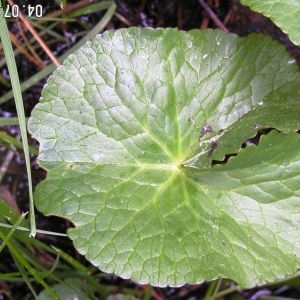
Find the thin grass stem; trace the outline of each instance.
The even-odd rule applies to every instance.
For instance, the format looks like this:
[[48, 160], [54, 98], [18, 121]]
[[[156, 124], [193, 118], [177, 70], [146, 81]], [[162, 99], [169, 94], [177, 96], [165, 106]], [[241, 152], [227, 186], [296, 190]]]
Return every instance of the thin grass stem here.
[[[56, 236], [67, 237], [67, 234], [55, 232], [43, 230], [36, 229], [36, 233], [50, 235]], [[25, 227], [19, 226], [18, 226], [14, 229], [21, 231], [30, 231], [30, 229]], [[0, 227], [7, 228], [13, 228], [13, 225], [2, 223], [0, 223]]]
[[30, 222], [30, 236], [34, 237], [36, 233], [36, 228], [34, 208], [33, 197], [32, 180], [30, 164], [30, 158], [29, 154], [27, 134], [26, 127], [26, 121], [21, 90], [19, 78], [14, 55], [12, 46], [10, 41], [8, 28], [4, 16], [3, 10], [4, 9], [0, 8], [0, 35], [4, 52], [6, 58], [12, 86], [17, 112], [22, 140], [27, 173], [28, 178], [29, 198], [30, 216], [29, 214]]
[[[74, 52], [84, 44], [88, 40], [103, 30], [107, 25], [113, 16], [116, 10], [116, 4], [113, 2], [109, 8], [98, 23], [94, 26], [92, 30], [87, 34], [78, 42], [61, 56], [59, 57], [59, 61], [63, 61], [68, 55]], [[55, 64], [50, 64], [42, 70], [22, 83], [21, 86], [21, 90], [22, 92], [26, 90], [53, 72], [56, 68]], [[1, 104], [9, 100], [13, 97], [13, 91], [9, 91], [4, 95], [0, 99], [0, 104]]]

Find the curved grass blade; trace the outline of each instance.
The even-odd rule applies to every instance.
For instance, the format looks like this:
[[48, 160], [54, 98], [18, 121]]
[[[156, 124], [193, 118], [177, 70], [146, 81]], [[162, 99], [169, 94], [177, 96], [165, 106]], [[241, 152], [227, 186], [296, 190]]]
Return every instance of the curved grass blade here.
[[3, 47], [4, 52], [7, 62], [7, 64], [11, 80], [12, 88], [16, 106], [19, 121], [20, 129], [23, 145], [26, 167], [28, 179], [29, 197], [30, 217], [30, 226], [31, 230], [30, 232], [30, 236], [34, 237], [36, 233], [36, 229], [34, 207], [33, 201], [32, 180], [30, 165], [29, 149], [27, 136], [25, 115], [21, 90], [19, 78], [13, 52], [12, 46], [10, 41], [9, 34], [6, 22], [4, 18], [3, 10], [1, 7], [0, 12], [0, 35]]
[[[58, 58], [61, 63], [65, 59], [72, 53], [76, 51], [79, 48], [87, 41], [100, 32], [105, 28], [113, 16], [115, 12], [116, 8], [116, 4], [113, 2], [100, 21], [95, 25], [93, 29], [71, 48]], [[56, 68], [54, 64], [50, 64], [42, 70], [22, 83], [21, 86], [21, 90], [22, 92], [28, 89], [41, 80], [46, 77], [53, 72]], [[13, 91], [9, 91], [0, 98], [0, 104], [4, 103], [10, 100], [13, 96]]]

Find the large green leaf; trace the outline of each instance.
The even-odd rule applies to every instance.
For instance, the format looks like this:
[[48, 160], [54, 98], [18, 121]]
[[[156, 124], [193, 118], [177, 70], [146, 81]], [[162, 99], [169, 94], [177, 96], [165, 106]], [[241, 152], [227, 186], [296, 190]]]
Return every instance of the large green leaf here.
[[300, 0], [241, 0], [241, 3], [249, 7], [253, 10], [263, 14], [268, 17], [278, 25], [289, 37], [295, 44], [300, 45]]
[[[299, 229], [300, 211], [299, 193], [300, 139], [293, 131], [300, 127], [300, 81], [296, 66], [280, 45], [268, 38], [255, 34], [244, 38], [214, 30], [182, 32], [172, 29], [131, 29], [106, 32], [85, 45], [73, 55], [51, 76], [29, 121], [29, 130], [40, 143], [39, 164], [48, 171], [48, 178], [38, 186], [35, 193], [36, 206], [45, 214], [63, 216], [76, 225], [68, 233], [78, 251], [102, 270], [144, 283], [162, 286], [199, 282], [220, 276], [234, 279], [244, 286], [252, 286], [292, 273], [299, 267], [300, 247]], [[262, 139], [259, 145], [240, 150], [241, 143], [256, 134], [258, 128], [277, 128], [283, 132], [274, 131]], [[224, 154], [239, 152], [236, 158], [231, 158], [226, 165], [211, 167], [212, 159], [224, 159]]]

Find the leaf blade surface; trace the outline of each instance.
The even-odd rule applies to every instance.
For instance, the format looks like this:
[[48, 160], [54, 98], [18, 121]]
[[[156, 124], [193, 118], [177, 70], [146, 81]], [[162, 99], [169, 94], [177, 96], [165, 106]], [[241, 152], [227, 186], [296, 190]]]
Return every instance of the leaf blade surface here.
[[[299, 199], [299, 187], [295, 180], [299, 173], [299, 151], [291, 151], [287, 157], [280, 155], [288, 144], [299, 150], [299, 136], [290, 133], [300, 127], [299, 112], [299, 78], [296, 66], [291, 64], [282, 47], [270, 39], [255, 35], [242, 39], [214, 30], [182, 32], [173, 29], [147, 30], [132, 29], [105, 33], [83, 47], [68, 59], [49, 79], [41, 98], [29, 121], [29, 130], [40, 142], [40, 165], [48, 170], [48, 178], [36, 188], [36, 205], [43, 213], [61, 216], [71, 220], [76, 227], [68, 232], [79, 252], [104, 271], [113, 272], [125, 278], [131, 278], [139, 282], [162, 286], [201, 282], [221, 276], [232, 278], [245, 287], [271, 280], [295, 271], [299, 262], [298, 241], [294, 231], [289, 233], [289, 239], [284, 235], [299, 218], [298, 212], [292, 213]], [[286, 133], [271, 132], [259, 145], [240, 150], [241, 143], [256, 134], [258, 128], [276, 127]], [[231, 151], [240, 153], [224, 166], [211, 167], [212, 159], [221, 159]], [[291, 169], [293, 175], [281, 183], [282, 175]], [[274, 194], [274, 184], [280, 184], [280, 191]], [[282, 231], [270, 225], [277, 222]], [[277, 118], [279, 107], [284, 118]]]
[[266, 1], [252, 0], [241, 0], [241, 3], [249, 7], [255, 11], [261, 13], [269, 18], [288, 35], [291, 41], [297, 45], [300, 45], [300, 27], [299, 23], [300, 5], [300, 0], [289, 0], [285, 1], [281, 0], [270, 0]]

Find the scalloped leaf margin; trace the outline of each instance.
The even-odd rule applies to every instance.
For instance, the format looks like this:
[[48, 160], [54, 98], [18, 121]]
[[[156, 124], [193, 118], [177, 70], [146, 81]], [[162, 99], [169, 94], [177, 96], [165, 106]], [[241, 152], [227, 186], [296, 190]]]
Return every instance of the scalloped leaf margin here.
[[[40, 102], [33, 111], [28, 124], [29, 131], [40, 143], [39, 164], [49, 172], [46, 180], [39, 184], [35, 192], [36, 207], [46, 215], [56, 215], [69, 219], [76, 227], [67, 231], [78, 251], [103, 271], [113, 272], [122, 277], [158, 286], [192, 284], [220, 277], [228, 277], [247, 287], [273, 280], [294, 272], [299, 267], [300, 247], [300, 198], [299, 186], [300, 166], [299, 135], [292, 132], [300, 127], [299, 112], [299, 75], [295, 64], [280, 45], [268, 38], [255, 34], [244, 38], [214, 30], [182, 32], [175, 29], [129, 29], [106, 32], [87, 43], [65, 61], [50, 77], [43, 91]], [[258, 128], [279, 128], [282, 133], [275, 131], [262, 138], [258, 146], [252, 145], [240, 151], [241, 143], [256, 134]], [[224, 159], [224, 154], [239, 152], [236, 158], [231, 158], [226, 165], [211, 167], [212, 159]]]

